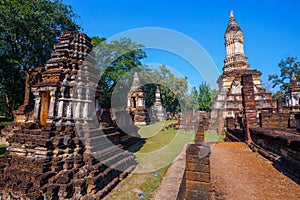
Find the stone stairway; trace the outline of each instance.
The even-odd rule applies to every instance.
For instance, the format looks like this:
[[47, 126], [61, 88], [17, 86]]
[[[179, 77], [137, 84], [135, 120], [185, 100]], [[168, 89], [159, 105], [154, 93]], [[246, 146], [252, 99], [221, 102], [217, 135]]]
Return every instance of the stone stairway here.
[[5, 192], [0, 192], [0, 196], [4, 199], [18, 199], [22, 198], [29, 199], [98, 199], [104, 197], [116, 184], [130, 173], [136, 166], [135, 156], [128, 149], [138, 148], [138, 145], [142, 144], [139, 137], [133, 137], [120, 131], [112, 125], [106, 126], [103, 130], [99, 128], [99, 124], [89, 123], [88, 125], [81, 124], [75, 127], [56, 127], [53, 125], [48, 125], [42, 128], [32, 125], [23, 126], [19, 129], [14, 131], [11, 137], [7, 138], [10, 144], [4, 157], [0, 158], [0, 190]]

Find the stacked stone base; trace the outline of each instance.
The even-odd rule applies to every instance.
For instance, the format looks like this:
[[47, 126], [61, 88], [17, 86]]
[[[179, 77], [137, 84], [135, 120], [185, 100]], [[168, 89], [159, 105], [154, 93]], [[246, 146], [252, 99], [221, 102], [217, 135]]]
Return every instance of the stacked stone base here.
[[145, 125], [149, 124], [151, 120], [150, 119], [147, 109], [146, 109], [143, 107], [137, 107], [135, 111], [134, 112], [134, 124], [137, 125]]
[[103, 197], [121, 180], [134, 169], [137, 163], [133, 154], [126, 150], [126, 148], [133, 148], [139, 139], [117, 131], [115, 127], [112, 127], [102, 130], [92, 125], [83, 123], [83, 125], [75, 127], [70, 126], [60, 127], [56, 127], [52, 124], [48, 124], [42, 128], [38, 127], [34, 124], [28, 124], [13, 131], [13, 135], [7, 139], [10, 144], [4, 156], [0, 158], [0, 199], [99, 199]]

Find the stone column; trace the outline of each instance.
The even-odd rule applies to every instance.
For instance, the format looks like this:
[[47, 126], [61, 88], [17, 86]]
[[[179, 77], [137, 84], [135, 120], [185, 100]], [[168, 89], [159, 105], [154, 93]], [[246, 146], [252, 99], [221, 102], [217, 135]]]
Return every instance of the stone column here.
[[47, 123], [51, 123], [51, 122], [54, 117], [55, 101], [55, 90], [51, 90], [53, 91], [50, 91], [50, 100], [49, 111], [48, 116]]
[[64, 99], [65, 101], [64, 95], [65, 87], [61, 87], [60, 90], [61, 94], [61, 98], [59, 100], [58, 112], [57, 117], [60, 118], [63, 116], [64, 104]]
[[131, 98], [128, 98], [127, 101], [127, 108], [130, 108], [131, 106]]
[[226, 134], [224, 132], [224, 123], [223, 112], [221, 111], [218, 112], [217, 121], [218, 125], [217, 129], [218, 135], [222, 135]]
[[77, 94], [77, 99], [75, 111], [74, 116], [75, 114], [75, 118], [80, 118], [81, 116], [81, 111], [82, 113], [81, 108], [82, 94], [81, 95], [82, 91], [82, 90], [81, 86], [79, 86]]
[[196, 125], [195, 136], [195, 142], [196, 144], [200, 144], [204, 142], [204, 124], [203, 119], [199, 119], [198, 125]]
[[88, 87], [90, 86], [87, 86], [86, 91], [86, 95], [84, 96], [86, 96], [83, 108], [83, 117], [84, 119], [88, 119], [89, 117], [89, 110], [90, 112], [89, 106], [90, 102], [89, 101], [90, 89]]
[[143, 107], [142, 106], [144, 107], [144, 98], [140, 97], [139, 96], [138, 100], [137, 106]]
[[70, 88], [69, 92], [70, 98], [68, 103], [67, 108], [66, 118], [68, 119], [72, 119], [73, 115], [73, 104], [74, 106], [73, 100], [73, 96], [74, 88]]
[[33, 93], [35, 97], [35, 103], [33, 117], [32, 121], [37, 121], [39, 113], [40, 105], [40, 101], [41, 99], [39, 91], [34, 91]]
[[258, 126], [256, 115], [257, 117], [255, 99], [254, 94], [253, 79], [251, 74], [246, 74], [242, 76], [242, 86], [243, 84], [242, 92], [242, 99], [244, 115], [245, 120], [244, 121], [244, 125], [245, 141], [249, 144], [251, 143], [251, 139], [250, 132], [249, 128], [256, 127]]

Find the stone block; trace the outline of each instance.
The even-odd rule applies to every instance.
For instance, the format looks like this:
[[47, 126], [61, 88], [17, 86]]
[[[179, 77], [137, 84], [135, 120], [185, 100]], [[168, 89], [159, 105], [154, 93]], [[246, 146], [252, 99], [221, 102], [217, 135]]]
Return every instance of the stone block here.
[[202, 172], [209, 173], [210, 171], [210, 166], [207, 164], [203, 164], [199, 162], [200, 163], [186, 163], [186, 171], [191, 171]]
[[202, 182], [209, 183], [210, 181], [210, 174], [208, 173], [203, 172], [199, 171], [201, 172], [191, 171], [186, 171], [186, 180], [189, 181], [187, 180]]

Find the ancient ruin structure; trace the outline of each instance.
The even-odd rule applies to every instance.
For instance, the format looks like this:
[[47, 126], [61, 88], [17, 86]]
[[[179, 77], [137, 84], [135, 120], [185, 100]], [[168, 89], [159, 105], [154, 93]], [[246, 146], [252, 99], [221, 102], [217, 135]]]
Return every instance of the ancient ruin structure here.
[[254, 86], [252, 76], [251, 74], [246, 74], [242, 76], [242, 87], [243, 85], [242, 92], [242, 100], [244, 116], [244, 123], [245, 129], [244, 127], [245, 141], [249, 144], [251, 141], [250, 132], [250, 128], [256, 127], [258, 123], [257, 121], [256, 112], [256, 108], [254, 92]]
[[291, 81], [290, 80], [290, 85], [287, 92], [285, 94], [286, 107], [288, 107], [290, 112], [300, 112], [300, 85], [299, 87], [298, 82], [294, 74], [292, 74]]
[[125, 176], [133, 170], [136, 164], [135, 157], [128, 150], [134, 147], [139, 138], [130, 136], [119, 130], [111, 123], [110, 114], [100, 108], [103, 95], [98, 87], [99, 71], [95, 66], [90, 38], [85, 35], [74, 32], [65, 31], [54, 46], [54, 51], [45, 66], [31, 71], [27, 74], [25, 98], [23, 105], [15, 112], [15, 122], [10, 128], [9, 145], [4, 156], [0, 158], [0, 199], [100, 199]]
[[145, 125], [149, 124], [150, 120], [150, 118], [147, 110], [145, 106], [145, 95], [138, 76], [137, 72], [135, 72], [134, 75], [133, 82], [127, 97], [127, 109], [130, 114], [131, 115], [135, 125]]
[[155, 92], [155, 100], [154, 104], [155, 114], [156, 119], [160, 121], [163, 120], [165, 120], [165, 113], [164, 109], [162, 105], [161, 99], [161, 95], [160, 90], [158, 85]]
[[216, 121], [210, 123], [215, 124], [219, 124], [217, 128], [220, 134], [224, 133], [223, 132], [225, 120], [227, 118], [231, 118], [236, 121], [240, 120], [243, 114], [242, 95], [242, 86], [241, 81], [243, 75], [248, 74], [252, 76], [253, 81], [254, 85], [255, 101], [257, 111], [257, 118], [259, 113], [263, 111], [273, 112], [276, 108], [276, 103], [278, 102], [272, 100], [272, 94], [266, 91], [262, 86], [260, 80], [261, 72], [254, 70], [250, 69], [250, 65], [248, 61], [247, 57], [244, 52], [244, 37], [243, 33], [241, 29], [237, 23], [234, 17], [233, 11], [231, 11], [230, 16], [229, 23], [224, 36], [225, 40], [226, 56], [224, 62], [223, 72], [220, 76], [217, 82], [219, 87], [218, 93], [214, 103], [212, 107], [211, 119]]

